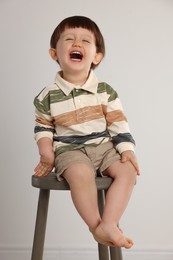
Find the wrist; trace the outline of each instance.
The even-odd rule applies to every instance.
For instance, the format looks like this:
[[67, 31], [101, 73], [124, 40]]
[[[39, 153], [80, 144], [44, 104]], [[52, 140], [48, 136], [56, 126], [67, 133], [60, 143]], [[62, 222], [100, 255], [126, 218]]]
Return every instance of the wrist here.
[[44, 138], [39, 139], [37, 143], [39, 151], [40, 156], [44, 156], [51, 153], [54, 153], [53, 148], [53, 143], [51, 139], [46, 137]]

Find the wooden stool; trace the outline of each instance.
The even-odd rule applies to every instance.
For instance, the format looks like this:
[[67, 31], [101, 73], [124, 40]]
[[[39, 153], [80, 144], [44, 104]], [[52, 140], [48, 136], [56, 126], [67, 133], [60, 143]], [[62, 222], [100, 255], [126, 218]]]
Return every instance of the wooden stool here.
[[[57, 181], [55, 173], [51, 173], [51, 174], [45, 177], [39, 177], [32, 175], [32, 186], [40, 189], [38, 202], [37, 215], [36, 220], [34, 237], [33, 244], [31, 260], [43, 260], [43, 255], [45, 235], [47, 218], [49, 200], [50, 190], [70, 190], [68, 183], [64, 180], [60, 181], [61, 182]], [[99, 260], [122, 260], [122, 253], [120, 247], [108, 247], [98, 243], [98, 250]], [[96, 177], [96, 184], [98, 192], [98, 203], [101, 216], [103, 211], [104, 206], [105, 196], [107, 190], [112, 183], [112, 179], [109, 177], [104, 178], [100, 177]]]

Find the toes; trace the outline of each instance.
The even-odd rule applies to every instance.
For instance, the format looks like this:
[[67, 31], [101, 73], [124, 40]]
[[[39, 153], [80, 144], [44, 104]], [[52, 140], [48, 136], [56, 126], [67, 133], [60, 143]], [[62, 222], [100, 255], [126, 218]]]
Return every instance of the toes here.
[[127, 250], [128, 249], [132, 247], [134, 243], [133, 242], [131, 239], [127, 238], [126, 237], [126, 242], [124, 246]]

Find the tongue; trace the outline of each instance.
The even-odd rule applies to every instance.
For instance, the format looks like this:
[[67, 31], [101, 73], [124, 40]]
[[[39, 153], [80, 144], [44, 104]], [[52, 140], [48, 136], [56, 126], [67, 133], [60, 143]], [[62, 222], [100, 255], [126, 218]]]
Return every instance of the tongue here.
[[71, 59], [76, 60], [81, 60], [82, 58], [81, 54], [77, 53], [73, 53], [70, 55]]

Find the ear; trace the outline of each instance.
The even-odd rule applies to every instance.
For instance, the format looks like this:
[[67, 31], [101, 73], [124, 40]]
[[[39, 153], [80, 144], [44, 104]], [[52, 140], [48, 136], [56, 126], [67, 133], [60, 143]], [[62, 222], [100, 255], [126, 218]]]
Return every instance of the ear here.
[[56, 49], [52, 48], [49, 49], [49, 54], [53, 60], [57, 61], [58, 59], [57, 52], [56, 54]]
[[100, 51], [99, 53], [97, 53], [93, 61], [94, 66], [95, 65], [99, 64], [103, 57], [103, 55]]

